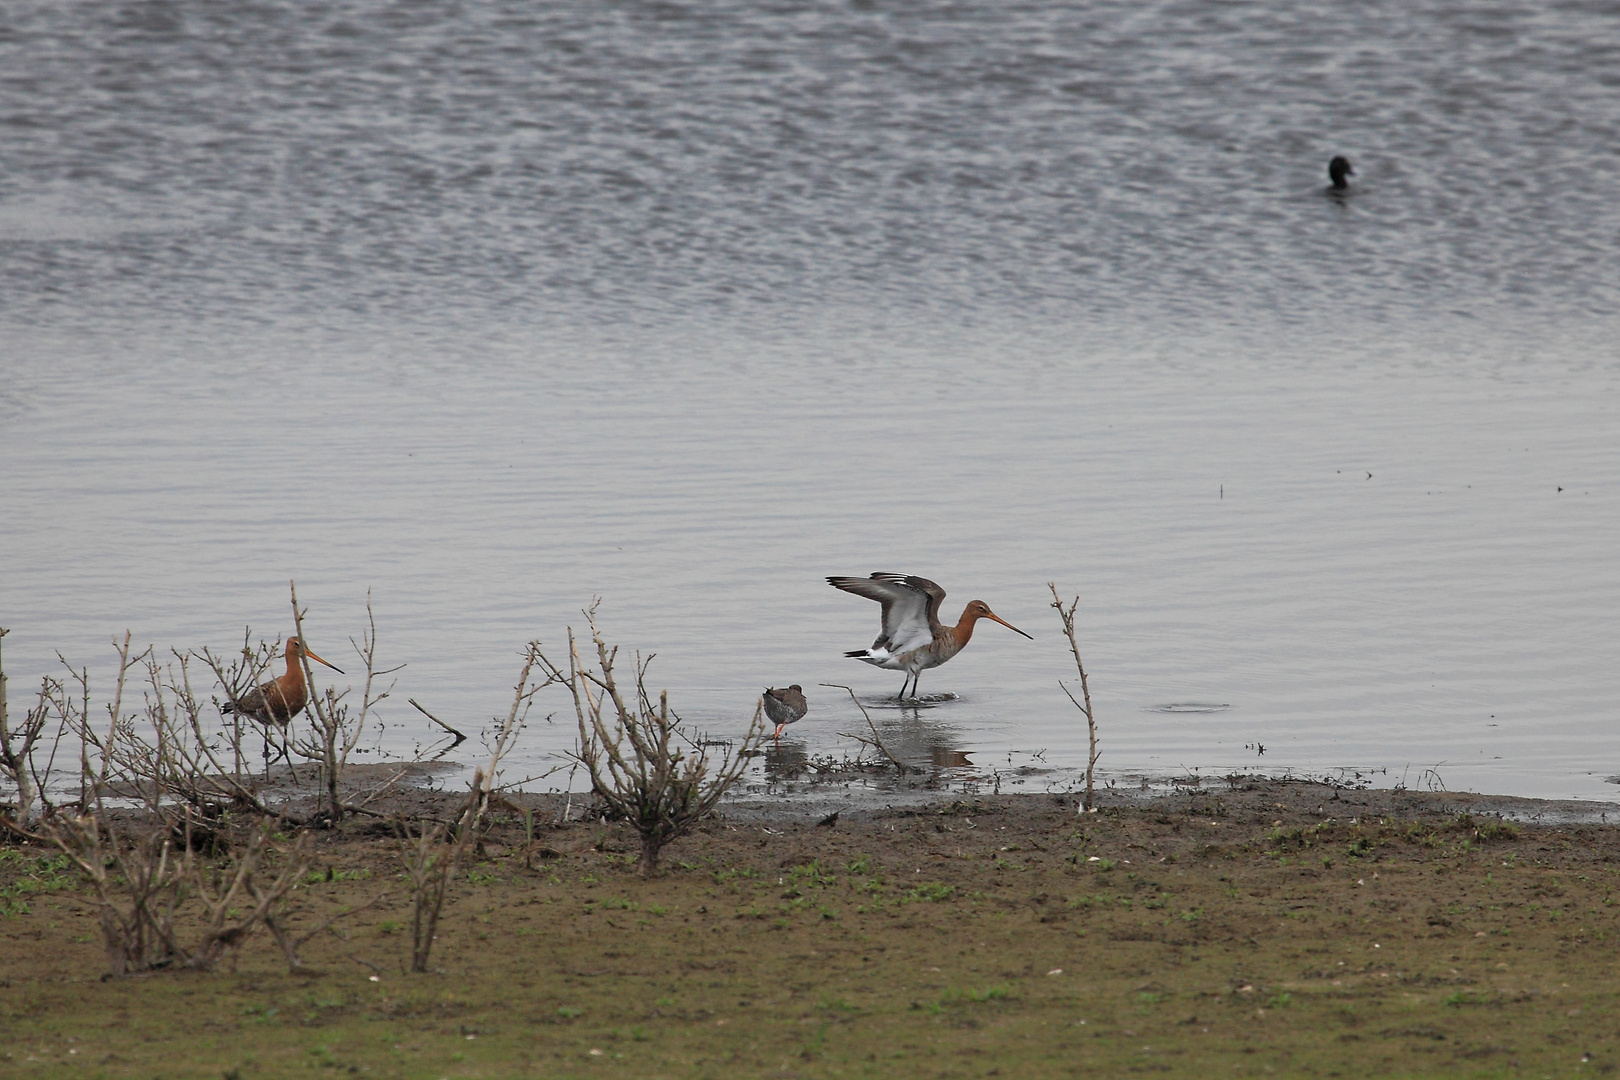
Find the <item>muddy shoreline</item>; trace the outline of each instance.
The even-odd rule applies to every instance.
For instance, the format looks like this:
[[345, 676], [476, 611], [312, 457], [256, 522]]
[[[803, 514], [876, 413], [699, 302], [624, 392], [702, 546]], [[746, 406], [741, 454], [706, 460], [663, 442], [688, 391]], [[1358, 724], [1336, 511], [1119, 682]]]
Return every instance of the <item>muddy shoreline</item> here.
[[[722, 818], [742, 822], [812, 823], [834, 812], [849, 820], [924, 810], [963, 801], [990, 801], [1014, 806], [1019, 799], [1052, 801], [1079, 810], [1083, 779], [1067, 771], [1019, 768], [986, 779], [919, 770], [901, 775], [891, 766], [838, 764], [820, 771], [805, 768], [745, 779], [722, 805]], [[1105, 783], [1094, 789], [1094, 812], [1176, 805], [1177, 800], [1207, 796], [1277, 804], [1292, 814], [1319, 815], [1363, 812], [1390, 816], [1471, 814], [1530, 824], [1620, 824], [1620, 801], [1554, 800], [1461, 791], [1426, 791], [1260, 774], [1133, 776], [1129, 784]], [[388, 776], [401, 775], [398, 792], [372, 805], [373, 810], [413, 814], [450, 796], [459, 796], [475, 770], [467, 763], [444, 761], [403, 765], [350, 765], [345, 778], [359, 788]], [[518, 792], [506, 793], [511, 802], [549, 816], [554, 822], [583, 820], [592, 801], [589, 792]], [[286, 800], [293, 809], [307, 809], [317, 789], [318, 767], [300, 764], [297, 784], [291, 783], [286, 766], [276, 768], [263, 792], [272, 806]]]
[[[1475, 793], [1336, 785], [1308, 779], [1281, 779], [1253, 774], [1213, 778], [1142, 778], [1138, 786], [1096, 788], [1093, 802], [1096, 812], [1127, 807], [1148, 807], [1188, 797], [1274, 792], [1291, 812], [1323, 813], [1348, 807], [1390, 815], [1463, 813], [1494, 816], [1517, 822], [1551, 824], [1620, 823], [1620, 801], [1550, 800]], [[960, 799], [1059, 798], [1078, 806], [1079, 794], [1074, 783], [1052, 784], [1052, 776], [1032, 769], [1001, 777], [1001, 791], [993, 791], [991, 782], [932, 784], [925, 779], [882, 777], [757, 785], [728, 802], [727, 812], [740, 817], [787, 821], [811, 821], [832, 812], [871, 813], [904, 808], [919, 809]], [[1053, 789], [1042, 792], [1020, 790], [1026, 784], [1032, 788], [1038, 782]]]

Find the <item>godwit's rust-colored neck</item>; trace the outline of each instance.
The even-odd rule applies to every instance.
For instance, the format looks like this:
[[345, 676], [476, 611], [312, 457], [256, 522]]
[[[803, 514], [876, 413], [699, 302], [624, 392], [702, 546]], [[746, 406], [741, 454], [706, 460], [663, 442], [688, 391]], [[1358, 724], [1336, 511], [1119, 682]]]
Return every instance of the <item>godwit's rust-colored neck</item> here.
[[286, 672], [281, 681], [290, 682], [296, 685], [302, 685], [304, 681], [304, 674], [301, 662], [301, 652], [296, 647], [285, 650]]
[[966, 645], [971, 638], [977, 621], [983, 617], [981, 612], [977, 610], [971, 603], [963, 612], [957, 624], [952, 630], [952, 634], [959, 648]]

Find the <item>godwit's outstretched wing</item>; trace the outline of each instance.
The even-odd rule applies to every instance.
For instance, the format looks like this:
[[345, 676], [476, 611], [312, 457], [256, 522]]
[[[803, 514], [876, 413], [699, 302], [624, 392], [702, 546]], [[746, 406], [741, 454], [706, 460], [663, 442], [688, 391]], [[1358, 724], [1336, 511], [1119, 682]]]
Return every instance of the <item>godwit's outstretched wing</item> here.
[[868, 578], [846, 577], [828, 577], [828, 583], [841, 590], [878, 601], [882, 604], [882, 632], [871, 648], [899, 654], [931, 644], [940, 627], [938, 612], [946, 591], [929, 579], [878, 571]]

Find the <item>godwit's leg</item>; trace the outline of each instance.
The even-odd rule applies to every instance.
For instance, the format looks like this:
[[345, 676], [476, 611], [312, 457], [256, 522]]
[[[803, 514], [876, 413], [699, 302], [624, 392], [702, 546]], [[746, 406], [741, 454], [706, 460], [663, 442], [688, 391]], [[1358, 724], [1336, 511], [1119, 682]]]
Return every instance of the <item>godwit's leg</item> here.
[[277, 760], [285, 760], [288, 766], [292, 783], [297, 786], [296, 770], [290, 758], [289, 741], [289, 729], [282, 729], [282, 736]]

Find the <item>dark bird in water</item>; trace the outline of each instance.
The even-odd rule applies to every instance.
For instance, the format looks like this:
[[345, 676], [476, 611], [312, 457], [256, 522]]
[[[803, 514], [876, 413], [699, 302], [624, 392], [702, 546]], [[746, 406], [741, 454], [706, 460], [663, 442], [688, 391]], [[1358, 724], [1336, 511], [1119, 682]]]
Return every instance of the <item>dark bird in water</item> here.
[[883, 668], [908, 672], [899, 696], [903, 698], [908, 684], [915, 699], [920, 671], [943, 665], [966, 646], [979, 619], [988, 618], [1028, 638], [1032, 637], [999, 617], [980, 599], [967, 605], [955, 627], [941, 624], [937, 615], [946, 591], [931, 580], [878, 571], [869, 578], [847, 577], [827, 577], [829, 585], [882, 603], [882, 631], [869, 649], [849, 652], [845, 655]]
[[246, 716], [261, 722], [285, 727], [291, 719], [303, 710], [308, 702], [309, 690], [300, 658], [306, 656], [342, 674], [342, 670], [315, 654], [296, 637], [287, 639], [284, 652], [287, 665], [285, 674], [221, 705], [221, 713]]
[[796, 722], [806, 715], [808, 707], [807, 701], [800, 685], [794, 684], [785, 689], [768, 688], [764, 691], [763, 702], [766, 715], [770, 721], [776, 725], [773, 737], [779, 738], [784, 728], [788, 725]]
[[1355, 171], [1350, 161], [1342, 156], [1334, 156], [1330, 161], [1328, 169], [1332, 190], [1341, 191], [1347, 190], [1349, 186], [1347, 177], [1355, 175]]

